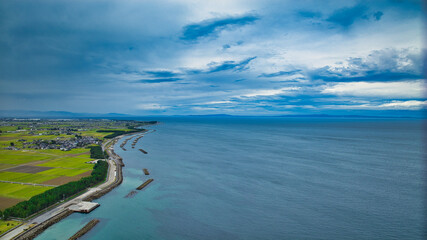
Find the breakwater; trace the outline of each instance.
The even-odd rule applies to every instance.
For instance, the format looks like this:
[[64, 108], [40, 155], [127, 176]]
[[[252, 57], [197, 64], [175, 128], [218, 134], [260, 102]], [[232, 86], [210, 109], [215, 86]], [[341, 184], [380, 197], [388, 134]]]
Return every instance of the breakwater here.
[[145, 187], [150, 183], [155, 180], [153, 179], [148, 179], [147, 181], [142, 184], [138, 187], [135, 189], [140, 190], [141, 190]]
[[149, 175], [150, 174], [148, 170], [149, 169], [144, 168], [143, 171], [145, 175]]
[[125, 151], [127, 150], [123, 147], [126, 145], [129, 139], [130, 140], [132, 137], [125, 139], [120, 146], [120, 148], [121, 148]]
[[81, 229], [71, 237], [70, 236], [69, 240], [75, 240], [81, 237], [88, 232], [100, 222], [101, 221], [97, 219], [93, 219], [88, 223]]
[[146, 150], [140, 149], [138, 150], [145, 154], [148, 154], [148, 152], [144, 151]]
[[143, 135], [142, 135], [138, 137], [133, 141], [132, 146], [132, 148], [135, 148], [136, 143], [140, 140], [139, 139], [143, 137]]

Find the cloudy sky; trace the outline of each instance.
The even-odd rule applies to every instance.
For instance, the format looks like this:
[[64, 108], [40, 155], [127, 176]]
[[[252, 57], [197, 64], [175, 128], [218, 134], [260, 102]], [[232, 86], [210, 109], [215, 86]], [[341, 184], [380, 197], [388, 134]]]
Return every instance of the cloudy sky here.
[[419, 112], [427, 106], [424, 90], [423, 61], [424, 42], [422, 0], [334, 1], [237, 0], [127, 1], [17, 1], [0, 1], [0, 110], [28, 110], [47, 111], [54, 110], [78, 112], [103, 113], [113, 112], [144, 115], [205, 114], [262, 115], [293, 114], [362, 114]]

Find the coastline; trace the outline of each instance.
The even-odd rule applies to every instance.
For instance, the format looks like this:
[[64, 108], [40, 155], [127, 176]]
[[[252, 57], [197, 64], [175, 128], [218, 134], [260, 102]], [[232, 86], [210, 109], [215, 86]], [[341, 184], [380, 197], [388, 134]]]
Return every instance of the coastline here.
[[109, 140], [102, 144], [102, 149], [106, 151], [109, 157], [106, 161], [109, 165], [107, 178], [105, 182], [97, 186], [88, 189], [81, 194], [47, 211], [28, 220], [24, 223], [6, 233], [0, 237], [1, 240], [8, 240], [12, 239], [16, 240], [23, 239], [33, 239], [36, 237], [49, 227], [67, 217], [73, 213], [67, 207], [82, 201], [92, 201], [101, 197], [109, 192], [122, 183], [123, 179], [122, 166], [124, 166], [122, 159], [119, 155], [114, 152], [114, 146], [120, 139], [126, 136], [149, 133], [149, 130], [141, 132], [121, 135]]

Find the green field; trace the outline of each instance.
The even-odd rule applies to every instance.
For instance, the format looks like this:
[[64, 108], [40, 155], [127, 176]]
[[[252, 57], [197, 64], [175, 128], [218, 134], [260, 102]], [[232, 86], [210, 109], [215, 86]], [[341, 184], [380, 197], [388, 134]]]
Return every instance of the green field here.
[[15, 221], [8, 221], [0, 220], [0, 234], [2, 234], [11, 229], [21, 224], [21, 222]]
[[[92, 170], [93, 164], [85, 163], [94, 159], [90, 159], [89, 149], [83, 148], [64, 151], [52, 149], [53, 150], [21, 150], [17, 151], [5, 150], [0, 150], [0, 181], [8, 181], [22, 183], [31, 183], [44, 184], [44, 182], [62, 177], [74, 177]], [[13, 183], [0, 182], [0, 197], [4, 197], [17, 199], [26, 200], [33, 196], [52, 188], [53, 187], [38, 186], [24, 185]], [[51, 169], [47, 169], [36, 173], [28, 173], [8, 171], [14, 167], [23, 166], [23, 165], [31, 164], [32, 166], [51, 167]], [[76, 179], [70, 179], [67, 181], [78, 180]], [[56, 185], [51, 183], [47, 185]]]
[[0, 182], [0, 196], [4, 197], [15, 198], [25, 200], [27, 200], [33, 196], [41, 193], [54, 187], [34, 186], [28, 185], [14, 184], [4, 183]]
[[[62, 151], [53, 149], [51, 150], [28, 151], [24, 150], [18, 151], [0, 150], [0, 170], [0, 180], [9, 181], [31, 183], [40, 183], [61, 176], [75, 176], [85, 172], [89, 171], [93, 168], [93, 164], [85, 163], [92, 160], [89, 153], [89, 149], [74, 149], [70, 151]], [[28, 164], [32, 162], [34, 166], [51, 167], [53, 168], [41, 172], [35, 173], [8, 172], [8, 169], [24, 164]]]
[[52, 156], [45, 154], [35, 153], [37, 152], [20, 151], [0, 150], [0, 163], [5, 164], [12, 164], [19, 165], [23, 164], [37, 161], [46, 160], [50, 158], [52, 158]]
[[30, 183], [42, 183], [49, 180], [50, 180], [58, 177], [62, 175], [50, 175], [42, 173], [34, 173], [36, 174], [28, 173], [7, 172], [3, 171], [5, 172], [0, 172], [0, 180], [5, 181], [17, 182]]

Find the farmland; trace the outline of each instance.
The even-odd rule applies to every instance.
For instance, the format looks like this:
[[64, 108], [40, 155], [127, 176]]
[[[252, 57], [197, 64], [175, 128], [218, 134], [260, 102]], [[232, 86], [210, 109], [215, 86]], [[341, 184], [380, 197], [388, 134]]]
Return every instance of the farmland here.
[[2, 119], [0, 123], [0, 210], [4, 210], [22, 201], [28, 200], [32, 197], [60, 185], [86, 177], [90, 176], [94, 165], [88, 162], [92, 160], [89, 146], [98, 146], [103, 142], [105, 137], [115, 132], [125, 133], [135, 131], [135, 127], [144, 126], [145, 122], [131, 121], [93, 120], [18, 120]]

